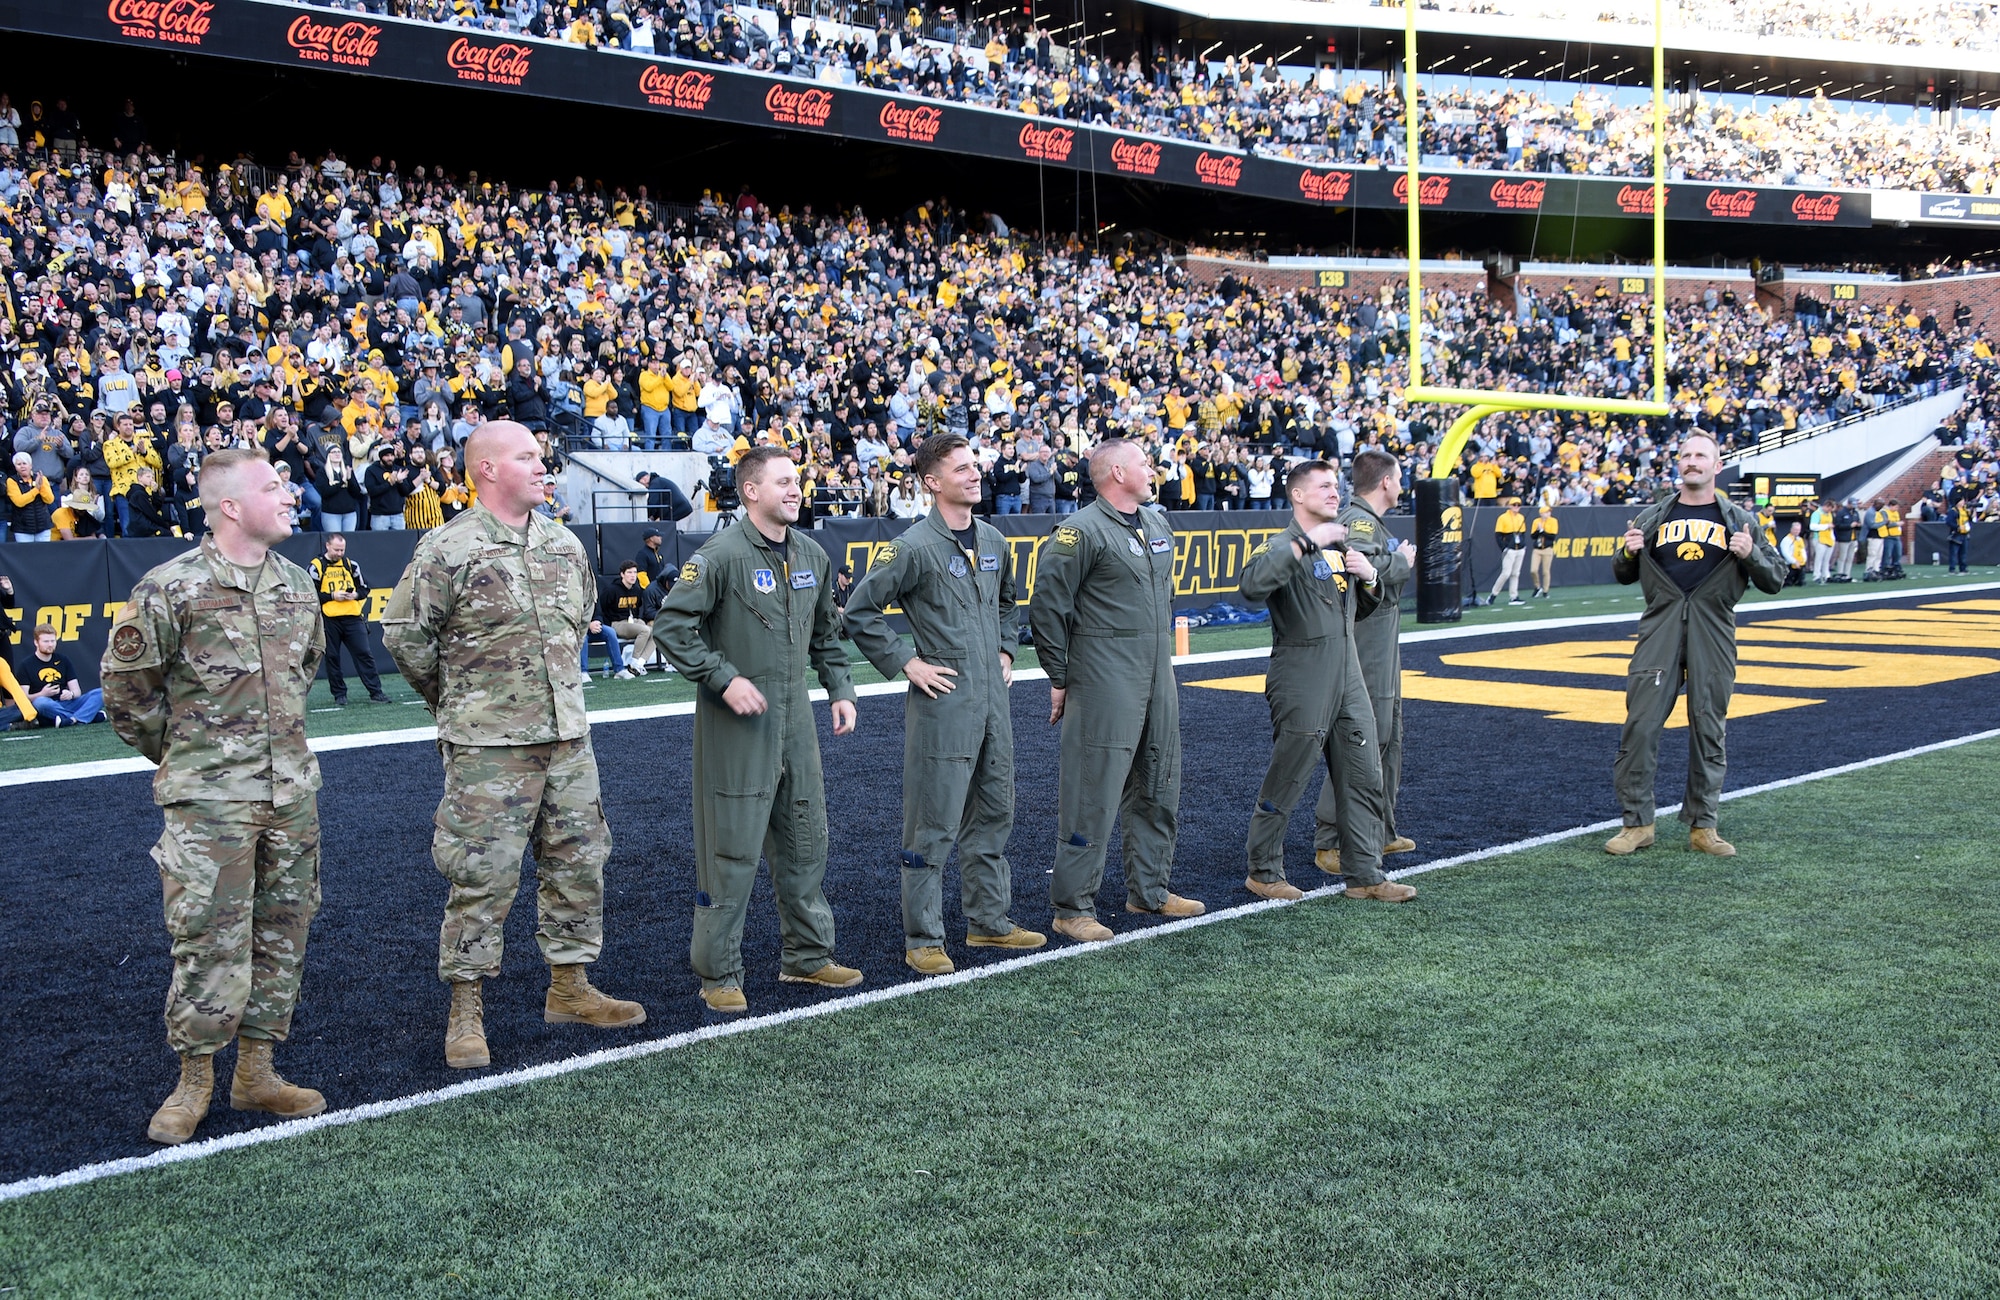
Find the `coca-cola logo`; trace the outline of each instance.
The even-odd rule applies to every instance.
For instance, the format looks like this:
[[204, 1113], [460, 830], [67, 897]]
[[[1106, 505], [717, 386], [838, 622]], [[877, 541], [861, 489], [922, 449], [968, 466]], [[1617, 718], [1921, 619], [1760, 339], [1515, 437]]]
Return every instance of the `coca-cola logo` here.
[[1195, 170], [1198, 179], [1201, 183], [1235, 189], [1241, 177], [1243, 158], [1233, 155], [1212, 155], [1203, 150], [1195, 159]]
[[1790, 208], [1795, 217], [1802, 221], [1813, 222], [1834, 222], [1838, 219], [1844, 196], [1837, 194], [1826, 194], [1814, 195], [1802, 194], [1794, 197]]
[[639, 90], [651, 105], [679, 110], [698, 112], [705, 111], [713, 92], [714, 74], [690, 70], [677, 73], [664, 72], [656, 65], [650, 65], [641, 72], [638, 82]]
[[447, 52], [447, 64], [461, 80], [490, 84], [517, 86], [522, 84], [530, 70], [532, 47], [520, 43], [506, 42], [488, 45], [461, 37], [453, 42]]
[[[1452, 179], [1447, 176], [1429, 176], [1421, 179], [1419, 189], [1419, 207], [1441, 206], [1447, 199]], [[1407, 206], [1408, 198], [1408, 177], [1406, 173], [1397, 177], [1393, 187], [1394, 197], [1398, 203]]]
[[1750, 218], [1754, 215], [1757, 203], [1757, 193], [1746, 189], [1732, 192], [1719, 190], [1711, 190], [1705, 198], [1705, 209], [1714, 217], [1737, 220]]
[[834, 102], [832, 92], [820, 89], [793, 90], [782, 85], [773, 85], [765, 97], [764, 106], [775, 124], [794, 125], [818, 128], [826, 126], [830, 119]]
[[890, 138], [925, 143], [934, 142], [941, 128], [943, 119], [942, 110], [933, 106], [907, 106], [891, 100], [883, 105], [877, 120]]
[[108, 0], [108, 18], [127, 37], [199, 46], [212, 27], [212, 14], [217, 5], [206, 0]]
[[309, 15], [301, 15], [287, 29], [287, 41], [303, 60], [366, 68], [379, 51], [380, 26], [359, 22], [332, 24], [315, 23]]
[[1163, 152], [1160, 143], [1149, 141], [1135, 141], [1119, 136], [1112, 143], [1110, 156], [1116, 170], [1133, 174], [1148, 176], [1156, 174], [1162, 160]]
[[1352, 186], [1353, 174], [1345, 171], [1330, 171], [1322, 173], [1306, 170], [1301, 172], [1299, 179], [1299, 188], [1303, 197], [1312, 201], [1334, 203], [1344, 202]]
[[1630, 215], [1652, 215], [1655, 209], [1654, 202], [1654, 189], [1650, 186], [1622, 185], [1615, 197], [1615, 201], [1621, 212]]
[[1032, 160], [1063, 162], [1068, 160], [1074, 145], [1075, 133], [1073, 129], [1061, 127], [1040, 128], [1031, 123], [1023, 126], [1017, 138], [1025, 157]]
[[1499, 209], [1513, 211], [1535, 211], [1539, 209], [1546, 194], [1547, 182], [1543, 180], [1527, 180], [1513, 182], [1502, 179], [1494, 182], [1489, 191], [1489, 197]]

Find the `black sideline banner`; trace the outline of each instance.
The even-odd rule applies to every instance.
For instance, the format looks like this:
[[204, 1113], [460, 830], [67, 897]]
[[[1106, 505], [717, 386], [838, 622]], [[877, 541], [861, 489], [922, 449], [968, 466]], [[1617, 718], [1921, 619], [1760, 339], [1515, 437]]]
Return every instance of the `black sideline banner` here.
[[[6, 651], [11, 663], [29, 651], [33, 626], [44, 622], [58, 627], [63, 645], [86, 688], [95, 686], [111, 622], [139, 576], [194, 544], [172, 538], [0, 545], [0, 575], [10, 576], [16, 593], [7, 610], [21, 629]], [[1288, 526], [1288, 510], [1233, 512], [1169, 512], [1176, 536], [1177, 609], [1202, 609], [1222, 601], [1238, 603], [1238, 574], [1251, 549]], [[1633, 510], [1602, 506], [1558, 509], [1553, 586], [1612, 583], [1611, 562]], [[380, 643], [379, 618], [421, 535], [404, 531], [348, 533], [348, 552], [369, 585], [364, 612], [377, 665], [385, 672], [395, 671]], [[838, 566], [848, 565], [859, 578], [879, 549], [910, 527], [908, 520], [832, 518], [812, 534]], [[1462, 555], [1472, 588], [1483, 592], [1499, 571], [1499, 549], [1493, 527], [1499, 508], [1461, 506]], [[1038, 547], [1061, 519], [1057, 516], [1017, 515], [989, 519], [1008, 538], [1017, 590], [1024, 603], [1032, 598]], [[572, 527], [603, 575], [638, 553], [645, 523]], [[1943, 524], [1917, 523], [1905, 566], [1914, 569], [1946, 551]], [[1978, 523], [1971, 534], [1970, 563], [1983, 566], [2000, 565], [2000, 523]], [[705, 534], [680, 535], [664, 523], [662, 554], [674, 571], [708, 538]], [[303, 567], [324, 550], [321, 534], [299, 534], [276, 549]], [[1416, 538], [1417, 518], [1397, 514], [1386, 521], [1398, 539]], [[1449, 589], [1455, 599], [1460, 579], [1452, 576]]]
[[[1406, 175], [1380, 168], [1311, 166], [1188, 142], [865, 89], [530, 38], [513, 38], [380, 16], [247, 0], [14, 0], [0, 5], [0, 27], [126, 45], [589, 103], [1017, 161], [1211, 191], [1332, 207], [1405, 207]], [[1654, 193], [1647, 179], [1438, 170], [1419, 177], [1419, 205], [1444, 211], [1651, 219]], [[1865, 227], [1871, 224], [1870, 196], [1862, 192], [1677, 182], [1666, 188], [1671, 219], [1813, 227]]]

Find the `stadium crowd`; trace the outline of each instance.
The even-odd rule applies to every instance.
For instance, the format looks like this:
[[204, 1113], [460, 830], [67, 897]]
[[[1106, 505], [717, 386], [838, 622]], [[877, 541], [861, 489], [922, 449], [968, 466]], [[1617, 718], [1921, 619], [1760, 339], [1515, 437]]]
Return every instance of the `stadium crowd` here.
[[[479, 420], [506, 415], [539, 431], [553, 467], [569, 447], [686, 448], [730, 458], [765, 440], [793, 450], [819, 513], [917, 514], [924, 508], [906, 466], [920, 434], [944, 428], [976, 439], [994, 512], [1071, 510], [1090, 493], [1077, 456], [1114, 431], [1144, 441], [1168, 505], [1267, 508], [1287, 456], [1421, 447], [1432, 428], [1400, 405], [1408, 304], [1399, 296], [1262, 291], [1231, 276], [1203, 286], [1160, 244], [1136, 238], [1108, 248], [1014, 237], [999, 218], [926, 202], [888, 220], [767, 205], [746, 191], [669, 211], [649, 195], [574, 183], [534, 190], [329, 155], [265, 170], [243, 160], [213, 168], [148, 152], [109, 155], [82, 146], [73, 166], [46, 149], [0, 164], [0, 382], [14, 464], [6, 498], [15, 540], [192, 532], [200, 527], [195, 471], [209, 450], [261, 445], [279, 466], [308, 529], [433, 527], [468, 504], [457, 454]], [[1657, 487], [1679, 432], [1699, 425], [1731, 445], [1772, 429], [1826, 422], [1991, 365], [1991, 345], [1968, 321], [1807, 303], [1795, 319], [1715, 292], [1671, 305], [1673, 417], [1661, 428], [1550, 415], [1488, 425], [1492, 470], [1466, 465], [1476, 495], [1512, 488], [1564, 503], [1624, 500]], [[1427, 375], [1450, 384], [1634, 396], [1649, 382], [1645, 301], [1544, 283], [1510, 309], [1481, 295], [1426, 297]], [[573, 514], [553, 486], [546, 514]]]
[[[1109, 59], [1057, 44], [1048, 27], [1025, 21], [963, 23], [954, 9], [865, 5], [831, 23], [789, 1], [768, 10], [706, 0], [593, 0], [561, 6], [518, 0], [344, 0], [339, 7], [531, 35], [642, 55], [714, 62], [1203, 142], [1314, 162], [1398, 165], [1405, 151], [1400, 88], [1356, 75], [1333, 83], [1283, 74], [1275, 61], [1171, 59]], [[1902, 120], [1851, 103], [1840, 107], [1816, 93], [1744, 107], [1707, 99], [1684, 102], [1669, 129], [1669, 171], [1679, 179], [1809, 186], [1991, 192], [1995, 149], [1988, 129]], [[1648, 176], [1653, 164], [1651, 105], [1619, 104], [1602, 88], [1546, 96], [1525, 84], [1502, 91], [1429, 91], [1420, 152], [1431, 165], [1613, 176]]]
[[[1981, 51], [2000, 48], [2000, 14], [1981, 0], [1670, 0], [1666, 7], [1668, 26], [1764, 36], [1830, 39], [1897, 45], [1934, 45]], [[1421, 0], [1421, 9], [1550, 19], [1632, 23], [1652, 27], [1652, 11], [1649, 5], [1608, 5], [1595, 0], [1573, 3], [1528, 0]]]

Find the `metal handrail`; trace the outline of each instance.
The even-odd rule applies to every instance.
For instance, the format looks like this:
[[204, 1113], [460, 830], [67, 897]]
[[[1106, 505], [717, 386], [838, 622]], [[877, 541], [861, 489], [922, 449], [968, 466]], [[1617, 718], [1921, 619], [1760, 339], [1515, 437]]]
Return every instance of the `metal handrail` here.
[[1893, 399], [1850, 414], [1828, 423], [1768, 433], [1752, 446], [1726, 451], [1722, 457], [1723, 464], [1728, 465], [1750, 457], [1786, 448], [1901, 408], [1906, 405], [1935, 396], [1963, 384], [1963, 375], [1954, 367], [1940, 383], [1937, 392], [1927, 395], [1912, 390]]

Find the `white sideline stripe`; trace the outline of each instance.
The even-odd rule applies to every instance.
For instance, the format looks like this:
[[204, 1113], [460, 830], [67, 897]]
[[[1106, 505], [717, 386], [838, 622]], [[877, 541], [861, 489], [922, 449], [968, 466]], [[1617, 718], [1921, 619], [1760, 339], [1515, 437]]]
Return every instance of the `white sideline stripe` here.
[[[1637, 622], [1641, 610], [1543, 620], [1524, 620], [1495, 625], [1432, 629], [1403, 634], [1404, 644]], [[137, 757], [18, 769], [0, 773], [0, 788], [154, 771], [153, 763]], [[1851, 604], [2000, 589], [2000, 581], [1890, 593], [1857, 593], [1765, 602], [1752, 607], [1757, 611]], [[308, 746], [317, 754], [436, 740], [435, 726], [311, 739]], [[590, 711], [586, 716], [591, 724], [616, 723], [692, 715], [694, 701]], [[1196, 666], [1269, 657], [1268, 646], [1174, 657], [1175, 667]], [[862, 697], [903, 694], [908, 686], [901, 680], [857, 686], [857, 694]], [[1046, 680], [1045, 670], [1024, 669], [1014, 675], [1014, 683]], [[817, 687], [809, 693], [813, 701], [825, 701], [827, 694]]]
[[[0, 1202], [204, 1158], [221, 1153], [307, 1135], [318, 1130], [382, 1118], [460, 1098], [527, 1084], [777, 1026], [813, 1019], [1101, 951], [1342, 893], [1343, 886], [1329, 885], [1304, 892], [1299, 900], [1261, 900], [1121, 934], [1106, 942], [1043, 949], [1024, 956], [772, 1014], [716, 1024], [655, 1040], [599, 1051], [467, 1081], [442, 1088], [168, 1148], [150, 1154], [85, 1165], [60, 1173], [0, 1184]], [[2000, 737], [1999, 727], [1724, 793], [1721, 801], [1740, 799]], [[1385, 874], [1397, 880], [1554, 844], [1619, 827], [1619, 820], [1607, 820], [1481, 849]], [[1679, 804], [1657, 808], [1656, 817], [1677, 813]]]

